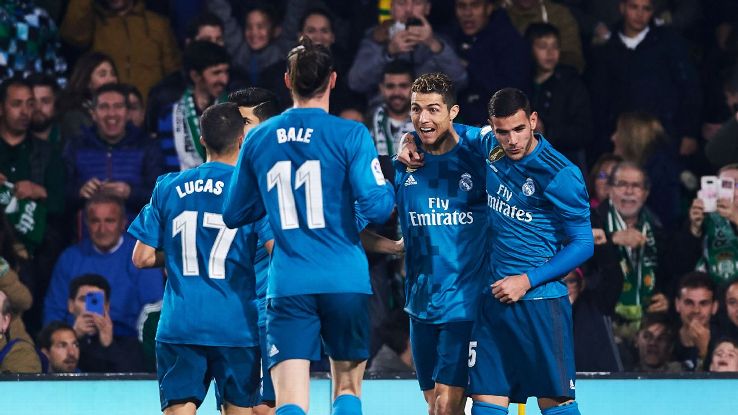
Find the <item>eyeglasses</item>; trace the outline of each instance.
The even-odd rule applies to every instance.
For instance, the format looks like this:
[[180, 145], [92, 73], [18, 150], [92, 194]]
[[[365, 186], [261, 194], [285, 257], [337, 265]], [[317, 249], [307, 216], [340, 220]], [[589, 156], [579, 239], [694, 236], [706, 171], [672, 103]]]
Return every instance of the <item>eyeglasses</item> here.
[[612, 183], [612, 187], [619, 189], [630, 189], [636, 191], [644, 191], [645, 187], [644, 183], [629, 182], [623, 181], [618, 181], [613, 184]]

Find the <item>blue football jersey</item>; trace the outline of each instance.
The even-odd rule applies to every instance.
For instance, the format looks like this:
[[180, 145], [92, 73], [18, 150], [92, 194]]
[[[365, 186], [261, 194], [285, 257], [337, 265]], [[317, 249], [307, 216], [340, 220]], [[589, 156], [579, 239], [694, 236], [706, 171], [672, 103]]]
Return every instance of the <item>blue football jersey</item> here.
[[[476, 143], [481, 154], [486, 154], [487, 173], [486, 184], [488, 196], [489, 226], [492, 233], [490, 263], [492, 274], [491, 282], [513, 275], [527, 273], [533, 286], [522, 299], [553, 298], [567, 295], [567, 289], [561, 278], [591, 256], [592, 237], [590, 220], [589, 199], [584, 181], [579, 169], [553, 148], [545, 138], [537, 134], [538, 144], [531, 153], [520, 160], [513, 161], [504, 156], [503, 150], [489, 127], [485, 127]], [[573, 238], [582, 241], [564, 255], [558, 257], [559, 262], [551, 261]], [[582, 245], [588, 245], [590, 253], [586, 254], [587, 249], [577, 251]]]
[[234, 176], [227, 194], [224, 219], [232, 227], [255, 220], [267, 213], [275, 241], [269, 272], [267, 298], [307, 294], [351, 292], [356, 293], [371, 293], [366, 256], [361, 245], [354, 215], [354, 202], [368, 221], [381, 223], [387, 220], [394, 207], [393, 189], [384, 179], [372, 140], [366, 127], [356, 122], [341, 119], [316, 108], [293, 108], [264, 122], [250, 131], [248, 140], [243, 144]]
[[395, 160], [395, 182], [397, 206], [406, 250], [406, 311], [417, 319], [432, 323], [474, 320], [478, 301], [489, 274], [487, 256], [488, 245], [487, 210], [487, 197], [485, 189], [485, 167], [484, 158], [470, 146], [468, 136], [474, 137], [479, 135], [479, 128], [456, 124], [454, 128], [459, 135], [459, 143], [450, 151], [441, 155], [424, 154], [425, 165], [420, 169], [410, 169]]
[[259, 236], [256, 230], [257, 224], [251, 224], [235, 229], [229, 229], [222, 220], [223, 200], [234, 170], [232, 166], [217, 162], [209, 162], [198, 167], [177, 173], [171, 173], [160, 177], [154, 189], [150, 203], [145, 206], [128, 229], [129, 233], [142, 242], [165, 253], [167, 277], [161, 314], [156, 336], [157, 341], [173, 343], [215, 346], [245, 347], [258, 345], [257, 311], [254, 303], [255, 295], [254, 255]]

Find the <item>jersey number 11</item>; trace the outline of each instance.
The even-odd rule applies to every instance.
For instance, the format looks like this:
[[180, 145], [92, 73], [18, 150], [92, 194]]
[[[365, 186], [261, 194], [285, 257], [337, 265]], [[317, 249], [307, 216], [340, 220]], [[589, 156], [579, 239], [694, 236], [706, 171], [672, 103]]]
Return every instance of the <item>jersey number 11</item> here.
[[[295, 172], [295, 191], [304, 185], [306, 201], [308, 228], [313, 229], [325, 228], [320, 161], [316, 160], [307, 160]], [[298, 214], [292, 189], [292, 161], [279, 161], [267, 172], [267, 190], [271, 191], [276, 185], [277, 190], [281, 228], [285, 230], [299, 228]]]

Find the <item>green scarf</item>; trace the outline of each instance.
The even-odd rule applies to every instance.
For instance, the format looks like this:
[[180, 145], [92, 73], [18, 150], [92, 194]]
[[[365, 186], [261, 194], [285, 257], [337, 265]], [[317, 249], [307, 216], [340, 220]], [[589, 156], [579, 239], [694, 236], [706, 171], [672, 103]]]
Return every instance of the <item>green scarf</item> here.
[[42, 242], [46, 226], [46, 207], [44, 203], [40, 203], [34, 200], [18, 200], [14, 195], [14, 185], [6, 181], [0, 188], [0, 206], [2, 206], [8, 221], [15, 230], [19, 238], [23, 243], [28, 251], [33, 252]]
[[200, 134], [199, 118], [197, 112], [194, 100], [194, 95], [191, 88], [187, 88], [180, 101], [180, 108], [183, 112], [188, 136], [200, 157], [204, 160], [206, 159], [206, 152], [199, 140]]
[[715, 282], [719, 285], [735, 279], [738, 268], [738, 237], [732, 227], [730, 221], [716, 213], [712, 212], [705, 215], [703, 226], [704, 235], [703, 242], [703, 254], [697, 264], [696, 269], [708, 273]]
[[[655, 269], [657, 265], [657, 249], [653, 229], [653, 220], [649, 212], [644, 208], [640, 212], [636, 229], [639, 229], [646, 238], [646, 243], [640, 247], [635, 249], [622, 246], [618, 247], [621, 260], [620, 266], [624, 276], [624, 283], [622, 292], [615, 310], [618, 315], [628, 321], [639, 321], [645, 308], [649, 305], [655, 286]], [[625, 222], [610, 201], [606, 226], [608, 235], [627, 229]]]

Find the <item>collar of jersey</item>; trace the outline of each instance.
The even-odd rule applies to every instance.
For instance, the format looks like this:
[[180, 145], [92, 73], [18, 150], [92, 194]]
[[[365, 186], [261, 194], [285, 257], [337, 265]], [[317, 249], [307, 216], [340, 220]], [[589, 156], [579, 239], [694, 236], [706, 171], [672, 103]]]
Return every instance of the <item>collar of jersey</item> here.
[[538, 141], [538, 144], [534, 150], [529, 154], [523, 157], [518, 163], [526, 163], [530, 160], [537, 158], [537, 155], [541, 152], [543, 148], [546, 144], [546, 141], [542, 135], [538, 133], [534, 133], [535, 137]]
[[298, 112], [312, 114], [326, 114], [327, 112], [321, 108], [307, 107], [292, 107], [283, 112], [285, 113]]
[[[427, 152], [422, 148], [422, 144], [418, 142], [418, 147], [423, 154], [426, 159], [433, 159], [440, 160], [449, 157], [453, 156], [459, 149], [464, 139], [464, 135], [459, 135], [459, 141], [447, 152], [442, 154], [436, 155]], [[416, 140], [421, 141], [417, 137]]]

